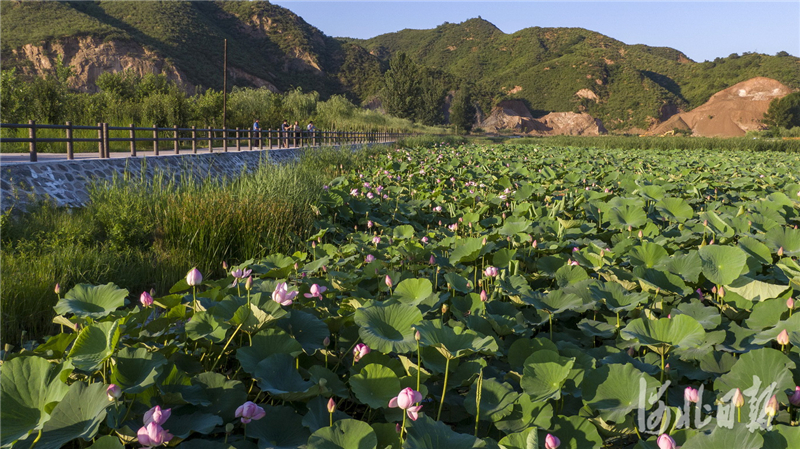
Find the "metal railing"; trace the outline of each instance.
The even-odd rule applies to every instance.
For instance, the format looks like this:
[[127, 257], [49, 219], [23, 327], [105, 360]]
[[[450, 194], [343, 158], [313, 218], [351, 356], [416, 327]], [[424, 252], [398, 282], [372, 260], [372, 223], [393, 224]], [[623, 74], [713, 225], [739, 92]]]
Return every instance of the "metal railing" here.
[[[200, 147], [207, 148], [211, 154], [215, 151], [214, 142], [222, 142], [221, 151], [228, 152], [230, 148], [241, 152], [243, 147], [249, 150], [258, 149], [281, 149], [348, 144], [391, 142], [411, 134], [398, 132], [374, 131], [347, 131], [307, 130], [293, 131], [271, 130], [198, 128], [194, 126], [187, 128], [170, 127], [160, 128], [155, 125], [151, 127], [138, 127], [133, 124], [127, 127], [111, 126], [106, 123], [99, 123], [95, 126], [79, 126], [67, 121], [65, 125], [39, 124], [32, 120], [27, 124], [14, 124], [0, 123], [0, 129], [28, 129], [28, 137], [0, 137], [0, 143], [29, 143], [30, 162], [37, 162], [37, 143], [65, 143], [68, 161], [74, 159], [75, 142], [96, 142], [98, 146], [98, 158], [110, 158], [110, 147], [112, 142], [130, 142], [130, 157], [136, 157], [138, 152], [143, 151], [141, 147], [137, 147], [137, 143], [148, 142], [152, 144], [152, 154], [156, 156], [171, 150], [171, 154], [181, 154], [181, 149], [197, 153]], [[64, 137], [37, 137], [37, 131], [45, 129], [64, 130]], [[98, 137], [75, 137], [75, 131], [95, 131]], [[172, 142], [172, 149], [164, 149], [160, 142]], [[184, 143], [189, 143], [183, 148]]]

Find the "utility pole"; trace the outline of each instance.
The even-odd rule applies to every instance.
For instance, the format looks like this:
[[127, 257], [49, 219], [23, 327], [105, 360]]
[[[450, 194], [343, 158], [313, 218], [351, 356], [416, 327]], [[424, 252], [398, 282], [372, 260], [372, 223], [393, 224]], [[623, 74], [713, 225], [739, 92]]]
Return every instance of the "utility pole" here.
[[[227, 39], [224, 39], [224, 48], [223, 79], [223, 130], [227, 130], [227, 124], [226, 120], [227, 112], [227, 108], [226, 104], [227, 100]], [[223, 131], [223, 136], [226, 137], [226, 133], [227, 132]]]

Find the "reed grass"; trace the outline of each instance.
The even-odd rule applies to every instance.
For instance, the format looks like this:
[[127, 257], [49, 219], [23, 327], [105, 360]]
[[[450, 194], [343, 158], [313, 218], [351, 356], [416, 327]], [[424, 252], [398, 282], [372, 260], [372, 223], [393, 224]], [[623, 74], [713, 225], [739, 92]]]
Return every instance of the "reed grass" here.
[[365, 164], [372, 150], [350, 151], [331, 149], [306, 151], [299, 161], [280, 165], [263, 163], [250, 172], [236, 177], [198, 180], [188, 176], [177, 178], [159, 174], [150, 179], [138, 174], [95, 185], [90, 194], [90, 202], [81, 209], [58, 208], [52, 202], [42, 201], [21, 214], [5, 214], [0, 229], [2, 243], [0, 265], [0, 310], [2, 314], [1, 342], [17, 345], [25, 338], [39, 338], [58, 330], [50, 323], [55, 314], [52, 308], [58, 300], [52, 288], [58, 283], [63, 294], [77, 283], [102, 284], [112, 282], [130, 291], [129, 299], [135, 300], [141, 292], [155, 289], [158, 295], [164, 294], [195, 265], [208, 277], [223, 277], [222, 260], [232, 264], [278, 252], [289, 254], [305, 248], [305, 241], [313, 232], [314, 208], [325, 183], [355, 166]]

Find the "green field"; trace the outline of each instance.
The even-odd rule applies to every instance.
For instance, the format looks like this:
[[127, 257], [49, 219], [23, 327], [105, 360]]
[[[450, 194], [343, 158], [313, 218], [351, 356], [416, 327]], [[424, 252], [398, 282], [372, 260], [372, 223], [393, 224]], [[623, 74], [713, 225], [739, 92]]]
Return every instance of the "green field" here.
[[[555, 435], [563, 448], [661, 448], [666, 434], [683, 449], [789, 448], [799, 440], [800, 322], [793, 299], [800, 284], [800, 155], [794, 152], [608, 148], [548, 145], [546, 140], [513, 144], [426, 142], [421, 139], [405, 147], [347, 157], [334, 152], [259, 178], [232, 181], [227, 188], [186, 187], [147, 191], [122, 183], [102, 194], [75, 221], [49, 207], [3, 223], [3, 327], [6, 343], [8, 293], [33, 283], [52, 289], [47, 267], [34, 282], [25, 277], [28, 257], [64, 246], [55, 235], [78, 236], [121, 259], [138, 248], [169, 249], [169, 271], [154, 259], [152, 269], [165, 275], [150, 304], [140, 283], [125, 289], [120, 280], [140, 266], [98, 276], [72, 277], [43, 309], [40, 301], [17, 313], [55, 316], [64, 331], [5, 353], [2, 374], [2, 445], [34, 447], [118, 447], [143, 441], [142, 429], [171, 433], [170, 446], [205, 448], [305, 447], [310, 448], [540, 448]], [[230, 253], [212, 237], [227, 231], [229, 242], [248, 241]], [[121, 388], [118, 398], [106, 398], [109, 383]], [[170, 413], [161, 420], [151, 413], [156, 405]], [[197, 265], [203, 281], [183, 274]], [[154, 234], [127, 234], [151, 225]], [[53, 223], [31, 233], [34, 223]], [[34, 234], [51, 243], [36, 243]]]

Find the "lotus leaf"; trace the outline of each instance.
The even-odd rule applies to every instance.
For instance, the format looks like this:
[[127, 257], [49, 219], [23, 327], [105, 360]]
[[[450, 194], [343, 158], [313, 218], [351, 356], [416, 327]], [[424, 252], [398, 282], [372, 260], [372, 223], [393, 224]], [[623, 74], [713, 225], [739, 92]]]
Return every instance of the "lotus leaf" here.
[[131, 394], [139, 393], [153, 385], [156, 378], [161, 372], [161, 367], [167, 363], [166, 359], [162, 354], [155, 352], [150, 352], [144, 348], [132, 349], [134, 348], [124, 348], [118, 352], [114, 358], [115, 362], [111, 371], [111, 382], [119, 386], [125, 392]]
[[716, 245], [710, 245], [702, 247], [699, 251], [699, 254], [702, 261], [702, 273], [708, 280], [718, 285], [729, 285], [739, 277], [746, 265], [747, 255], [743, 250], [737, 247]]
[[67, 394], [68, 386], [59, 378], [66, 367], [61, 364], [52, 364], [40, 357], [17, 357], [3, 364], [1, 372], [2, 376], [0, 383], [0, 402], [2, 406], [0, 413], [2, 424], [0, 431], [2, 445], [5, 446], [35, 430], [40, 429], [52, 416], [47, 412]]
[[506, 449], [538, 449], [539, 447], [538, 429], [536, 427], [532, 427], [521, 431], [523, 432], [509, 434], [500, 440], [499, 444]]
[[[520, 396], [511, 385], [505, 382], [502, 383], [494, 379], [490, 378], [482, 382], [480, 406], [480, 419], [495, 422], [504, 418], [512, 412], [514, 404]], [[464, 404], [467, 412], [474, 416], [478, 413], [476, 404], [477, 392], [477, 383], [474, 383], [465, 398]]]
[[114, 352], [120, 338], [119, 321], [107, 321], [89, 325], [83, 328], [78, 335], [68, 356], [75, 368], [83, 371], [90, 372], [98, 370], [102, 363], [110, 357]]
[[[656, 379], [638, 370], [631, 363], [604, 365], [588, 373], [582, 385], [583, 400], [588, 407], [599, 412], [602, 419], [607, 421], [622, 422], [628, 413], [644, 404], [648, 395], [657, 390], [660, 385]], [[641, 391], [641, 385], [645, 385], [645, 390]]]
[[116, 285], [112, 283], [98, 286], [86, 284], [78, 284], [66, 293], [64, 297], [60, 299], [54, 308], [57, 313], [63, 315], [70, 313], [82, 318], [98, 319], [108, 315], [125, 304], [125, 299], [129, 292], [125, 289], [121, 289]]
[[478, 449], [487, 447], [485, 442], [472, 436], [454, 432], [445, 424], [439, 421], [436, 421], [423, 414], [409, 426], [407, 423], [408, 436], [403, 449]]
[[764, 439], [759, 432], [750, 432], [745, 425], [736, 425], [733, 429], [729, 429], [722, 427], [717, 427], [709, 434], [698, 434], [688, 439], [682, 447], [682, 449], [729, 449], [733, 448], [740, 449], [760, 449], [769, 446], [764, 446]]
[[671, 318], [662, 318], [658, 320], [652, 320], [639, 318], [632, 321], [620, 332], [624, 339], [638, 339], [639, 343], [648, 346], [654, 351], [660, 354], [668, 352], [670, 348], [692, 348], [701, 345], [705, 336], [705, 331], [697, 320], [688, 315], [681, 314]]
[[416, 326], [421, 336], [421, 343], [426, 346], [435, 348], [441, 355], [448, 359], [454, 359], [469, 354], [478, 352], [490, 354], [495, 353], [498, 349], [497, 344], [492, 337], [481, 337], [475, 332], [471, 330], [458, 327], [452, 328], [443, 324], [442, 321], [437, 319], [423, 322]]
[[395, 373], [390, 368], [377, 364], [370, 364], [362, 368], [358, 374], [354, 375], [350, 378], [350, 385], [357, 399], [363, 403], [375, 409], [388, 407], [389, 402], [401, 389], [400, 381]]
[[324, 427], [314, 432], [308, 440], [307, 449], [376, 449], [378, 442], [378, 438], [370, 425], [364, 422], [352, 419], [345, 419], [334, 423], [332, 427]]
[[405, 353], [416, 349], [416, 341], [414, 337], [415, 332], [413, 326], [422, 321], [422, 315], [419, 309], [413, 306], [399, 303], [390, 304], [374, 303], [370, 306], [357, 309], [354, 316], [354, 321], [359, 326], [359, 334], [361, 338], [371, 349], [386, 353], [390, 352]]
[[549, 351], [536, 351], [525, 362], [523, 375], [520, 385], [525, 392], [531, 396], [531, 401], [536, 402], [545, 401], [552, 398], [557, 400], [561, 398], [561, 391], [575, 362], [574, 358], [561, 357], [557, 352]]

